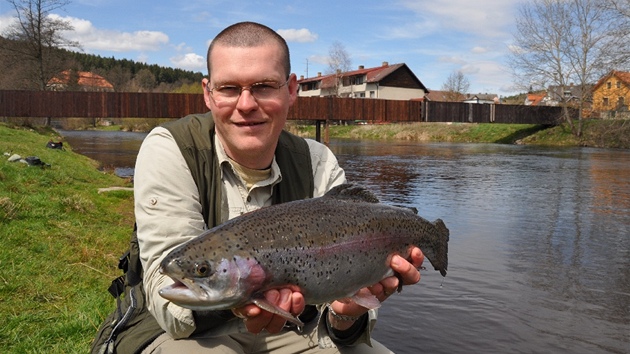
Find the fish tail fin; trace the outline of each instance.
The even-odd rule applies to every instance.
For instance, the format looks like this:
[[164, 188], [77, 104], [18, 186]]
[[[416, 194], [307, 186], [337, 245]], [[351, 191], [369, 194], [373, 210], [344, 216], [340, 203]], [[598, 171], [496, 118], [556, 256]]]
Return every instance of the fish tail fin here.
[[436, 219], [433, 223], [439, 235], [438, 239], [440, 244], [436, 247], [435, 251], [437, 260], [438, 260], [436, 270], [439, 270], [442, 276], [446, 276], [448, 265], [448, 243], [450, 235], [450, 232], [443, 221], [440, 219]]
[[447, 243], [449, 240], [449, 233], [450, 233], [444, 222], [440, 219], [436, 219], [433, 223], [440, 234], [441, 235], [445, 235], [445, 237], [444, 237]]

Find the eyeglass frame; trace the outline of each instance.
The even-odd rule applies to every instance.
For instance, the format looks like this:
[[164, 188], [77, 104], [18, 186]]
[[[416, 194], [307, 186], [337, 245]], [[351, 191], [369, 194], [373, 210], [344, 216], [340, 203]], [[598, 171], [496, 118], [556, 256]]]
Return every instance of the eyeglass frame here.
[[[256, 82], [252, 84], [244, 86], [228, 84], [226, 85], [216, 86], [210, 89], [210, 85], [206, 85], [206, 89], [215, 103], [219, 103], [233, 104], [237, 102], [240, 98], [244, 90], [248, 90], [252, 96], [257, 102], [260, 100], [267, 100], [263, 98], [257, 98], [251, 89], [258, 85], [269, 85], [273, 83], [278, 85], [277, 87], [269, 86], [275, 90], [278, 90], [283, 87], [288, 85], [290, 78], [289, 76], [284, 83], [280, 84], [274, 81], [264, 81]], [[217, 102], [213, 94], [213, 90], [218, 90], [222, 88], [226, 88], [228, 87], [235, 88], [239, 88], [239, 92], [237, 96], [235, 96], [234, 101], [222, 101], [221, 99]]]

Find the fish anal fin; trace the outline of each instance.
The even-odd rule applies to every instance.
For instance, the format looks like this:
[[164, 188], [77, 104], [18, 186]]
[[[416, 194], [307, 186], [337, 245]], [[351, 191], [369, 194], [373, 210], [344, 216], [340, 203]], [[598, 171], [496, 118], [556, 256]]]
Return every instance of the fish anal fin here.
[[298, 326], [298, 328], [303, 328], [304, 323], [290, 313], [261, 297], [257, 297], [252, 299], [252, 303], [253, 303], [259, 307], [264, 310], [280, 316], [284, 318], [288, 321]]
[[364, 307], [368, 309], [375, 309], [380, 307], [381, 306], [381, 302], [374, 295], [370, 293], [360, 291], [353, 296], [352, 299], [355, 303]]

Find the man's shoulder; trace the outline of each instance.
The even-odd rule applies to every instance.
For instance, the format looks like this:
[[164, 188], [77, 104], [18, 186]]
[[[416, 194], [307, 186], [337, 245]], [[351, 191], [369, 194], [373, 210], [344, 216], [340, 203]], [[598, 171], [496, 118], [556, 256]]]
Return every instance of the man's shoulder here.
[[183, 148], [195, 146], [202, 149], [212, 149], [212, 142], [209, 134], [214, 128], [214, 124], [212, 116], [210, 112], [203, 114], [192, 114], [174, 121], [163, 124], [162, 127], [169, 131], [180, 147]]
[[214, 125], [213, 118], [211, 112], [203, 113], [191, 114], [176, 120], [165, 123], [161, 125], [163, 127], [171, 131], [175, 129], [196, 130], [206, 127], [209, 128]]

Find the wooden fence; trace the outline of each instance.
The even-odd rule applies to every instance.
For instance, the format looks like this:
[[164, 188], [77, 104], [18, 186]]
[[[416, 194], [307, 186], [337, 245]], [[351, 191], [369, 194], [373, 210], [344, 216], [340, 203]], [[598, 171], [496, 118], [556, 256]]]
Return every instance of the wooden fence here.
[[[561, 115], [561, 107], [537, 107], [517, 105], [505, 105], [407, 101], [355, 98], [317, 97], [299, 97], [289, 112], [289, 119], [325, 121], [337, 120], [348, 121], [364, 121], [372, 123], [409, 122], [451, 122], [500, 123], [557, 124]], [[202, 94], [131, 93], [99, 92], [10, 91], [0, 91], [0, 117], [36, 117], [59, 118], [74, 117], [97, 118], [179, 118], [191, 113], [207, 112]]]
[[[430, 122], [460, 122], [483, 123], [503, 123], [555, 125], [560, 123], [562, 119], [562, 107], [538, 106], [512, 105], [478, 104], [451, 102], [425, 102], [423, 114], [423, 121]], [[569, 113], [575, 120], [578, 116], [578, 111], [573, 108], [569, 108]]]

